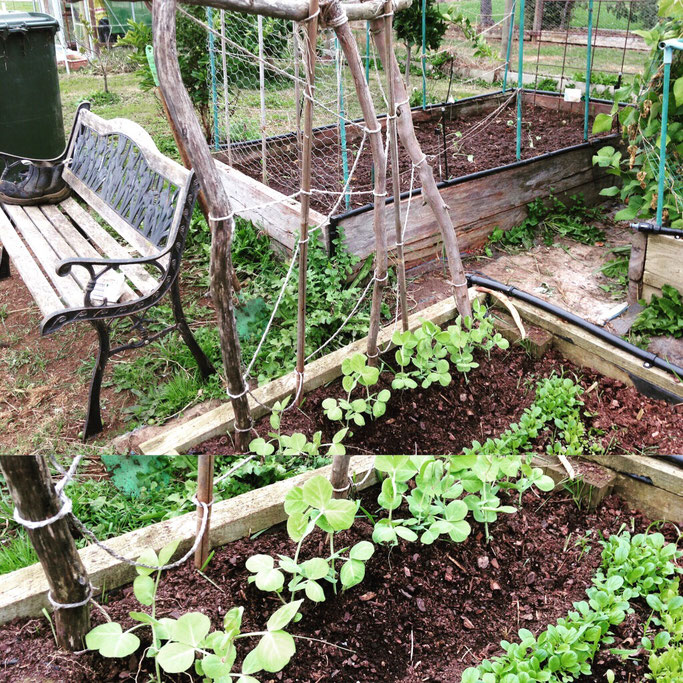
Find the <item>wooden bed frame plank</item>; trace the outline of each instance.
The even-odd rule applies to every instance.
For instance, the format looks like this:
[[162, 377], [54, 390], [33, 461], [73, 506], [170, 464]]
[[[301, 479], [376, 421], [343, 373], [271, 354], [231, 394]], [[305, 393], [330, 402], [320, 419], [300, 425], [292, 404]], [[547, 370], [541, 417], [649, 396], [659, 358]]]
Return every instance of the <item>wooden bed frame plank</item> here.
[[[215, 504], [212, 509], [212, 525], [210, 537], [210, 547], [217, 547], [252, 534], [285, 521], [284, 500], [289, 490], [316, 475], [330, 476], [331, 465]], [[47, 597], [48, 585], [40, 563], [3, 576], [0, 585], [0, 625], [17, 617], [40, 616], [42, 608], [49, 608]], [[193, 544], [197, 528], [196, 514], [192, 512], [106, 541], [106, 545], [128, 559], [137, 559], [145, 549], [151, 547], [158, 551], [174, 539], [182, 540], [175, 557], [181, 557]], [[99, 589], [110, 590], [130, 582], [135, 575], [135, 568], [114, 558], [94, 544], [79, 551], [92, 582]], [[351, 460], [350, 473], [359, 483], [359, 490], [375, 484], [374, 456], [356, 456]], [[370, 476], [360, 484], [370, 471]]]

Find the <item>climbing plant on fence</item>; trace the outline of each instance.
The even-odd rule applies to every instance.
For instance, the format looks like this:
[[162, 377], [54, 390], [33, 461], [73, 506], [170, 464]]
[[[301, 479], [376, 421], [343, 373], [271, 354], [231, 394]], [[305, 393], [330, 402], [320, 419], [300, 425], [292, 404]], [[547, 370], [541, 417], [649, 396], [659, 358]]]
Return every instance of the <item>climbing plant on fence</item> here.
[[[683, 37], [683, 4], [674, 0], [661, 0], [659, 13], [664, 18], [650, 31], [636, 31], [651, 48], [643, 73], [635, 76], [632, 84], [615, 91], [615, 102], [611, 114], [597, 114], [592, 132], [604, 132], [611, 129], [613, 117], [617, 115], [622, 127], [626, 154], [610, 146], [602, 148], [593, 158], [594, 164], [609, 169], [610, 173], [622, 179], [621, 189], [616, 185], [602, 190], [601, 195], [619, 196], [628, 206], [616, 214], [616, 220], [648, 219], [655, 216], [657, 204], [660, 132], [662, 125], [663, 71], [662, 51], [659, 47], [660, 41]], [[667, 167], [665, 179], [666, 193], [664, 200], [663, 221], [677, 228], [683, 227], [683, 190], [681, 172], [681, 158], [683, 154], [683, 54], [675, 50], [671, 70], [671, 87], [669, 95], [668, 133], [666, 151]], [[620, 109], [620, 103], [634, 103]]]

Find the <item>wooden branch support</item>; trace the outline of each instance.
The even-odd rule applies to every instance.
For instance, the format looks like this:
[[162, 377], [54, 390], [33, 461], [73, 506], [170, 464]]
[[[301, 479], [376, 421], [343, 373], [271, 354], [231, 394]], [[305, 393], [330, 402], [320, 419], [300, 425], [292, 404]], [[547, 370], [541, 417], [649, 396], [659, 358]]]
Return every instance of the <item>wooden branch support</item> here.
[[[205, 528], [201, 542], [195, 553], [195, 568], [202, 570], [208, 558], [210, 546], [210, 534], [212, 505], [214, 500], [213, 487], [215, 464], [215, 455], [198, 455], [198, 468], [197, 501], [208, 505], [207, 519]], [[197, 535], [199, 535], [203, 526], [204, 510], [203, 505], [197, 505]]]
[[297, 350], [296, 367], [298, 379], [297, 396], [303, 397], [302, 387], [304, 379], [305, 358], [307, 275], [309, 227], [311, 194], [313, 127], [313, 102], [315, 90], [315, 71], [318, 25], [318, 0], [310, 0], [310, 10], [305, 33], [306, 37], [304, 64], [306, 83], [304, 108], [301, 191], [301, 217], [299, 241], [298, 303], [297, 334]]
[[[89, 596], [91, 590], [89, 577], [78, 553], [65, 516], [48, 525], [35, 529], [27, 528], [28, 535], [39, 559], [53, 599], [57, 603], [67, 605], [84, 602]], [[30, 522], [40, 522], [58, 515], [62, 506], [53, 484], [48, 466], [43, 456], [0, 456], [0, 468], [5, 478], [14, 503], [21, 518]], [[89, 602], [80, 606], [67, 609], [59, 608], [54, 610], [55, 631], [58, 646], [70, 651], [82, 650], [84, 646], [84, 637], [90, 629], [90, 607]]]
[[636, 304], [642, 295], [643, 277], [647, 248], [648, 237], [646, 233], [638, 232], [634, 232], [632, 236], [632, 244], [628, 270], [628, 301], [629, 305]]
[[375, 241], [375, 264], [373, 292], [366, 352], [371, 365], [376, 365], [378, 361], [377, 339], [380, 327], [382, 297], [387, 277], [388, 258], [387, 253], [387, 239], [385, 226], [386, 204], [386, 155], [384, 149], [380, 124], [377, 118], [369, 87], [365, 79], [364, 69], [358, 47], [343, 6], [339, 0], [325, 0], [321, 5], [323, 19], [326, 25], [334, 29], [352, 75], [356, 91], [370, 142], [375, 171], [373, 229]]
[[349, 493], [349, 470], [351, 455], [337, 455], [333, 460], [330, 480], [334, 489], [334, 498], [340, 499], [347, 498]]
[[[425, 200], [429, 205], [439, 226], [447, 257], [456, 305], [461, 316], [471, 315], [471, 308], [464, 271], [460, 255], [456, 233], [446, 205], [441, 196], [435, 181], [432, 169], [420, 145], [415, 133], [408, 95], [394, 54], [389, 55], [381, 19], [374, 19], [371, 24], [373, 39], [384, 64], [385, 71], [393, 75], [394, 91], [398, 107], [397, 127], [399, 136], [404, 147], [408, 153], [414, 166], [418, 171]], [[393, 63], [391, 67], [386, 63], [387, 56]]]
[[231, 244], [234, 227], [230, 201], [223, 186], [216, 166], [212, 158], [188, 94], [183, 84], [178, 63], [176, 43], [176, 0], [164, 0], [153, 5], [153, 40], [161, 89], [171, 117], [181, 138], [185, 141], [188, 158], [197, 176], [211, 216], [210, 225], [212, 232], [211, 257], [211, 283], [212, 295], [217, 314], [221, 343], [221, 351], [227, 379], [229, 394], [234, 405], [237, 426], [236, 439], [239, 449], [246, 451], [249, 441], [249, 429], [251, 425], [245, 382], [242, 373], [242, 361], [234, 314], [233, 303]]
[[391, 71], [394, 65], [393, 56], [393, 0], [387, 0], [385, 7], [384, 25], [386, 49], [384, 64], [388, 65], [387, 76], [387, 95], [389, 112], [387, 121], [390, 149], [392, 173], [392, 189], [394, 200], [394, 222], [396, 238], [396, 271], [398, 286], [400, 311], [403, 331], [408, 331], [408, 314], [406, 284], [404, 244], [401, 214], [400, 189], [400, 174], [397, 127], [397, 113], [393, 75]]

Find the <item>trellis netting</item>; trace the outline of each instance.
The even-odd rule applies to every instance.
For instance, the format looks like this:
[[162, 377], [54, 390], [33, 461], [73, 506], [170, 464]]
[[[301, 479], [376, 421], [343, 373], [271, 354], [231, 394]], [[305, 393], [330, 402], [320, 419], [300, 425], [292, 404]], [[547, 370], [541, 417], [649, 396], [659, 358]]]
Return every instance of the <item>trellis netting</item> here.
[[[465, 96], [517, 88], [521, 44], [524, 88], [561, 91], [571, 86], [585, 92], [587, 80], [591, 96], [610, 96], [615, 86], [625, 82], [641, 69], [648, 48], [636, 31], [649, 29], [657, 22], [656, 0], [493, 0], [490, 12], [482, 13], [482, 4], [475, 0], [446, 4], [418, 0], [395, 17], [394, 43], [398, 60], [409, 79], [410, 104], [418, 109], [455, 101]], [[292, 22], [206, 9], [207, 47], [210, 58], [212, 143], [215, 154], [227, 163], [291, 197], [301, 185], [301, 114], [305, 80], [303, 35]], [[356, 122], [361, 115], [352, 79], [332, 31], [322, 30], [318, 38], [315, 83], [313, 162], [313, 208], [327, 214], [346, 187], [338, 212], [371, 202], [371, 173], [361, 163], [356, 177], [349, 177], [363, 134], [363, 125]], [[386, 113], [385, 75], [365, 21], [352, 24], [378, 114]], [[456, 130], [447, 131], [425, 151], [437, 167], [444, 150], [458, 143]], [[406, 191], [412, 182], [409, 166], [401, 172], [401, 190]], [[473, 134], [479, 134], [494, 117], [482, 121]], [[447, 179], [448, 174], [436, 168], [439, 179]]]

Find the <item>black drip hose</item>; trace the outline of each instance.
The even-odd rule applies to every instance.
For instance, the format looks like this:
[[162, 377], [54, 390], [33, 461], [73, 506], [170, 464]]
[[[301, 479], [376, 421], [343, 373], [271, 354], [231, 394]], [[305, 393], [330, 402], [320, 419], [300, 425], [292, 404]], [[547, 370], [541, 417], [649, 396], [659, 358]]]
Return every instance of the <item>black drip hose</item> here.
[[572, 313], [545, 301], [511, 285], [506, 285], [498, 281], [468, 273], [466, 277], [469, 285], [480, 285], [523, 301], [554, 315], [587, 331], [611, 345], [632, 355], [643, 361], [644, 368], [656, 367], [683, 379], [683, 368], [668, 362], [661, 358], [656, 354], [646, 351], [632, 344], [596, 325]]
[[683, 230], [663, 226], [659, 226], [653, 223], [643, 222], [639, 223], [634, 223], [630, 225], [631, 228], [639, 232], [672, 236], [678, 239], [683, 238]]

